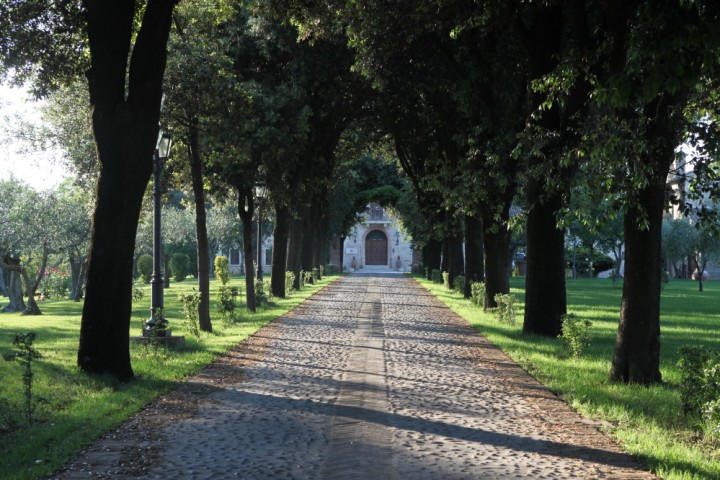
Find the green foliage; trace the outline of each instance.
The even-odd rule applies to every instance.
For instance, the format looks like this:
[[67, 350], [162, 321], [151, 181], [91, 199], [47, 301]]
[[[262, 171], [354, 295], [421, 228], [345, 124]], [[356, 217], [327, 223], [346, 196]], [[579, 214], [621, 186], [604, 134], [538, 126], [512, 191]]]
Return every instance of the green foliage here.
[[222, 285], [226, 285], [228, 282], [230, 277], [229, 268], [229, 262], [227, 256], [216, 256], [214, 261], [214, 265], [215, 277], [220, 281]]
[[33, 346], [34, 341], [36, 337], [36, 332], [27, 332], [20, 334], [16, 334], [13, 341], [13, 346], [19, 350], [2, 355], [6, 361], [18, 361], [23, 369], [24, 403], [24, 416], [28, 425], [33, 425], [33, 415], [38, 404], [45, 400], [41, 398], [34, 398], [33, 391], [33, 381], [34, 377], [33, 366], [33, 361], [43, 357]]
[[199, 292], [197, 292], [193, 289], [192, 293], [179, 293], [178, 298], [181, 303], [183, 312], [186, 322], [186, 327], [189, 332], [197, 338], [200, 338], [199, 313], [198, 309], [201, 301], [201, 297]]
[[237, 320], [235, 313], [237, 297], [239, 296], [239, 291], [238, 287], [225, 286], [221, 286], [218, 290], [217, 298], [218, 302], [217, 306], [218, 310], [221, 314], [223, 321], [233, 323]]
[[557, 337], [562, 340], [563, 348], [563, 352], [566, 357], [577, 357], [581, 356], [586, 347], [589, 346], [589, 327], [593, 324], [589, 320], [581, 318], [574, 314], [566, 314], [562, 316], [561, 334]]
[[442, 283], [442, 274], [439, 269], [433, 269], [431, 273], [431, 279], [433, 283], [438, 283], [438, 284]]
[[684, 345], [678, 351], [679, 357], [678, 366], [682, 374], [680, 388], [683, 414], [700, 416], [707, 407], [709, 403], [720, 398], [720, 353], [708, 349], [701, 346], [694, 346]]
[[143, 254], [138, 258], [137, 263], [137, 268], [138, 272], [141, 276], [143, 283], [148, 283], [150, 282], [153, 270], [153, 259], [152, 255], [147, 254]]
[[190, 272], [190, 257], [183, 253], [174, 253], [170, 260], [170, 270], [173, 276], [174, 280], [178, 282], [183, 281], [187, 277]]
[[312, 271], [312, 276], [313, 282], [318, 280], [320, 275], [320, 269], [318, 268], [313, 268]]
[[53, 267], [46, 270], [44, 273], [41, 285], [44, 296], [48, 299], [63, 299], [67, 297], [71, 282], [70, 274], [58, 267]]
[[442, 272], [442, 282], [445, 287], [449, 289], [451, 288], [450, 282], [449, 279], [449, 272]]
[[295, 275], [294, 272], [290, 271], [286, 271], [285, 274], [285, 293], [286, 297], [290, 295], [292, 292], [295, 279]]
[[268, 302], [268, 297], [266, 291], [266, 284], [264, 281], [255, 279], [255, 294], [256, 306], [260, 306], [263, 304]]
[[304, 271], [301, 272], [303, 279], [301, 286], [303, 286], [307, 284], [313, 283], [313, 272], [309, 271], [306, 272]]
[[485, 282], [471, 282], [471, 300], [473, 304], [481, 308], [484, 308], [485, 300]]
[[496, 294], [494, 298], [497, 305], [497, 307], [493, 309], [493, 312], [500, 323], [511, 326], [516, 324], [516, 307], [515, 309], [516, 298], [511, 294]]
[[323, 276], [326, 275], [333, 275], [337, 273], [337, 269], [336, 265], [331, 264], [327, 264], [329, 265], [323, 267], [323, 273], [322, 271]]
[[461, 275], [459, 275], [455, 277], [454, 282], [454, 289], [458, 292], [462, 294], [464, 291], [465, 277]]
[[141, 284], [138, 284], [138, 282], [133, 282], [131, 296], [133, 304], [134, 303], [136, 303], [140, 301], [144, 298], [145, 292]]

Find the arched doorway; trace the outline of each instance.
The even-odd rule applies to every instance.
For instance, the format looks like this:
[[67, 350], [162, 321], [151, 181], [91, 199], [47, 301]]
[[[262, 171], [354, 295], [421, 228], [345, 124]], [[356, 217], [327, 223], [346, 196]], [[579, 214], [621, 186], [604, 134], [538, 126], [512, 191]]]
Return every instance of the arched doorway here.
[[372, 230], [367, 236], [365, 242], [365, 265], [388, 265], [388, 242], [386, 234], [380, 230]]

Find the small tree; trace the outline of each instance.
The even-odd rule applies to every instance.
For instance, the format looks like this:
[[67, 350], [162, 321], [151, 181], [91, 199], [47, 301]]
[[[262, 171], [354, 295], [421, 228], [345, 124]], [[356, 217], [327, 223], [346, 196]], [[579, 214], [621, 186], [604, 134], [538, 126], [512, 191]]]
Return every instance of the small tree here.
[[143, 282], [148, 283], [150, 282], [153, 269], [153, 257], [148, 254], [143, 254], [138, 258], [137, 263], [137, 270], [140, 274]]
[[189, 273], [190, 261], [190, 257], [183, 253], [176, 253], [172, 255], [170, 262], [170, 270], [172, 273], [174, 280], [178, 282], [182, 281], [186, 278]]
[[222, 285], [226, 285], [229, 280], [230, 275], [229, 270], [229, 264], [227, 256], [217, 256], [214, 261], [215, 274], [216, 278], [220, 281]]

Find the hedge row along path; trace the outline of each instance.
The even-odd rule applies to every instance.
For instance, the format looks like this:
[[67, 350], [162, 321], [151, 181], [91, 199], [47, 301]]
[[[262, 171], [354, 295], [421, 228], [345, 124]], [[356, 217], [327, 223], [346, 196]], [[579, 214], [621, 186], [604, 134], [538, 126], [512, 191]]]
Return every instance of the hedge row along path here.
[[237, 348], [89, 448], [56, 477], [66, 479], [108, 478], [381, 479], [467, 479], [656, 478], [598, 429], [598, 425], [581, 417], [409, 277], [373, 272], [348, 276], [336, 281], [290, 313], [266, 327]]

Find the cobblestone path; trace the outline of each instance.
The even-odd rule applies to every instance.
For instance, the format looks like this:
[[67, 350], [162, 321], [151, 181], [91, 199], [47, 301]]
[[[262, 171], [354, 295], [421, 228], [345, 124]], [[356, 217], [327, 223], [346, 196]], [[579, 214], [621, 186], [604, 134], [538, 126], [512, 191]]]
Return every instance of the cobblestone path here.
[[190, 380], [178, 393], [148, 409], [126, 427], [100, 441], [67, 468], [58, 478], [337, 479], [441, 479], [445, 480], [474, 479], [655, 478], [597, 429], [596, 425], [580, 417], [412, 280], [396, 275], [353, 275], [335, 282], [276, 323], [255, 335], [253, 341], [232, 353], [241, 364], [233, 367], [243, 375], [216, 380], [211, 372]]

